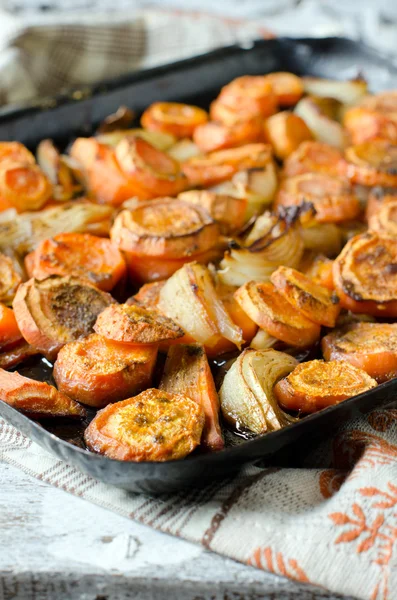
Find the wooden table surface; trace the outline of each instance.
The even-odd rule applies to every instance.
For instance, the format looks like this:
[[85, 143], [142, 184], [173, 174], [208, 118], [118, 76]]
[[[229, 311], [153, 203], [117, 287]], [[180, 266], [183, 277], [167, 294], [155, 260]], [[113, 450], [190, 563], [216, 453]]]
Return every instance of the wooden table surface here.
[[274, 600], [334, 600], [340, 598], [313, 587], [309, 588], [221, 557], [198, 546], [155, 531], [31, 478], [15, 468], [0, 463], [0, 600]]

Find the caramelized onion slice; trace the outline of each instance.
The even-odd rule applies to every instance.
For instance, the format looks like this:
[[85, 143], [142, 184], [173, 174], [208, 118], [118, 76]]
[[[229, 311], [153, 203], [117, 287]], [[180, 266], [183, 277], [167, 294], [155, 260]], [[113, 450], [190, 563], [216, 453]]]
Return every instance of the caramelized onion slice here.
[[298, 206], [305, 202], [312, 203], [316, 211], [315, 219], [321, 223], [338, 223], [343, 221], [355, 219], [361, 213], [361, 208], [360, 203], [347, 181], [342, 180], [328, 175], [317, 173], [307, 173], [284, 180], [281, 185], [276, 200], [276, 206]]
[[191, 137], [197, 127], [207, 122], [208, 116], [206, 111], [196, 106], [172, 102], [156, 102], [149, 106], [144, 112], [141, 118], [141, 124], [147, 130], [171, 134], [177, 138], [187, 138]]
[[128, 343], [139, 344], [154, 344], [183, 337], [184, 332], [173, 320], [158, 313], [158, 312], [134, 305], [122, 304], [108, 306], [98, 317], [94, 326], [95, 332], [111, 340]]
[[369, 186], [379, 185], [387, 187], [397, 187], [397, 144], [393, 144], [386, 140], [375, 140], [347, 148], [345, 154], [346, 158], [345, 175], [354, 183]]
[[30, 379], [22, 376], [16, 372], [8, 372], [1, 368], [0, 371], [0, 399], [17, 410], [26, 414], [35, 419], [58, 417], [81, 418], [85, 416], [85, 410], [76, 402], [47, 383]]
[[195, 447], [199, 445], [204, 423], [204, 415], [201, 407], [185, 395], [173, 394], [154, 389], [149, 389], [136, 396], [107, 407], [98, 413], [85, 432], [85, 441], [88, 448], [114, 459], [126, 461], [163, 461], [181, 459], [193, 451]]
[[333, 146], [321, 142], [313, 141], [303, 141], [300, 145], [284, 162], [283, 174], [287, 177], [291, 177], [307, 173], [316, 172], [336, 177], [340, 174], [344, 160], [342, 152]]
[[271, 275], [271, 282], [290, 304], [307, 317], [314, 322], [327, 327], [334, 327], [340, 311], [339, 299], [334, 292], [331, 292], [326, 288], [314, 282], [308, 277], [296, 270], [288, 267], [281, 266]]
[[277, 383], [274, 388], [274, 392], [281, 407], [287, 410], [296, 410], [305, 413], [312, 413], [335, 404], [376, 387], [377, 383], [364, 371], [345, 362], [335, 361], [326, 362], [319, 360], [315, 360], [299, 364], [288, 376]]
[[61, 348], [54, 366], [54, 376], [58, 389], [78, 401], [90, 406], [103, 407], [112, 402], [117, 402], [129, 397], [150, 386], [157, 355], [158, 345], [133, 345], [113, 341], [96, 334], [92, 334], [82, 340], [68, 343]]
[[302, 78], [304, 90], [308, 94], [326, 98], [334, 98], [347, 105], [356, 104], [367, 92], [368, 87], [366, 81], [362, 79], [357, 79], [346, 81], [331, 80], [323, 78], [311, 77], [307, 76]]
[[53, 191], [51, 183], [38, 166], [33, 164], [29, 164], [24, 162], [5, 162], [0, 165], [0, 209], [15, 208], [18, 212], [22, 212], [32, 210], [39, 210], [49, 199]]
[[218, 235], [218, 226], [204, 209], [197, 205], [172, 198], [163, 198], [153, 201], [139, 204], [135, 209], [122, 211], [116, 218], [111, 231], [111, 238], [121, 250], [139, 255], [163, 257], [169, 259], [178, 259], [191, 256], [208, 250], [217, 243]]
[[219, 401], [214, 382], [205, 352], [204, 347], [198, 344], [180, 344], [169, 348], [162, 378], [160, 384], [160, 389], [172, 394], [184, 394], [201, 406], [205, 415], [205, 423], [202, 436], [202, 444], [211, 450], [221, 450], [224, 445], [219, 419]]
[[188, 179], [191, 186], [202, 186], [207, 187], [221, 182], [231, 178], [238, 171], [256, 168], [264, 168], [273, 162], [271, 151], [271, 145], [257, 143], [255, 144], [248, 144], [235, 148], [213, 152], [203, 157], [195, 157], [188, 160], [182, 165], [182, 169]]
[[61, 277], [54, 275], [42, 281], [31, 279], [19, 287], [13, 303], [14, 313], [20, 330], [24, 338], [35, 348], [50, 360], [54, 359], [62, 346], [66, 343], [84, 337], [92, 332], [97, 316], [110, 304], [114, 301], [110, 295], [97, 289], [94, 285], [85, 280], [70, 276]]
[[168, 152], [169, 156], [180, 163], [183, 163], [191, 158], [200, 156], [201, 152], [197, 145], [191, 140], [187, 138], [180, 140], [175, 144], [170, 147], [167, 152]]
[[11, 304], [18, 287], [22, 280], [20, 274], [16, 270], [12, 259], [5, 255], [0, 253], [0, 302], [8, 305]]
[[103, 133], [96, 135], [96, 140], [102, 144], [108, 145], [115, 148], [119, 142], [128, 137], [138, 137], [143, 139], [160, 151], [167, 151], [176, 143], [176, 139], [172, 134], [156, 131], [148, 131], [144, 129], [134, 128], [135, 129], [120, 130]]
[[59, 152], [50, 139], [46, 139], [41, 141], [37, 148], [37, 160], [40, 167], [53, 185], [53, 196], [55, 200], [64, 201], [69, 200], [80, 192], [82, 192], [82, 185], [76, 179], [72, 169], [70, 168], [69, 164]]
[[284, 160], [294, 152], [299, 147], [302, 142], [314, 139], [313, 135], [303, 119], [298, 115], [288, 111], [283, 111], [272, 116], [267, 119], [265, 125], [265, 133], [267, 141], [271, 143], [274, 153], [279, 159]]
[[348, 362], [354, 366], [362, 369], [380, 383], [397, 376], [397, 324], [360, 322], [349, 324], [326, 335], [321, 342], [323, 355], [326, 360], [335, 360]]
[[295, 109], [295, 114], [299, 116], [306, 124], [316, 140], [336, 147], [342, 149], [346, 146], [348, 140], [346, 132], [340, 123], [329, 117], [316, 100], [310, 97], [306, 97], [299, 101]]
[[278, 405], [273, 392], [273, 386], [279, 379], [292, 371], [297, 364], [297, 360], [286, 354], [272, 349], [260, 350], [255, 350], [251, 348], [243, 351], [226, 374], [220, 392], [220, 399], [222, 412], [225, 418], [240, 427], [247, 428], [251, 431], [258, 434], [278, 430], [296, 421], [296, 419], [283, 412]]
[[232, 321], [217, 294], [208, 268], [200, 264], [194, 262], [186, 264], [169, 278], [160, 291], [158, 308], [162, 313], [171, 318], [187, 333], [196, 341], [204, 345], [210, 350], [215, 348], [220, 341], [227, 340], [239, 348], [243, 342], [241, 330]]
[[252, 281], [245, 284], [236, 291], [235, 298], [243, 309], [257, 325], [266, 331], [272, 336], [288, 344], [298, 347], [309, 347], [316, 342], [320, 334], [320, 326], [309, 319], [301, 312], [292, 306], [278, 291], [272, 283], [259, 283]]
[[297, 267], [303, 254], [303, 242], [298, 227], [285, 219], [266, 213], [258, 218], [252, 231], [246, 239], [246, 245], [233, 247], [225, 253], [224, 257], [220, 264], [221, 269], [218, 275], [223, 284], [239, 286], [249, 281], [268, 281], [271, 274], [278, 266], [283, 265]]
[[366, 233], [352, 238], [345, 246], [339, 256], [335, 259], [333, 267], [333, 275], [336, 292], [340, 298], [342, 307], [358, 313], [365, 313], [376, 316], [397, 317], [397, 244], [393, 238], [383, 237], [374, 233]]
[[181, 201], [198, 206], [205, 210], [219, 225], [223, 233], [228, 234], [241, 229], [245, 222], [246, 218], [247, 201], [245, 198], [241, 198], [208, 190], [191, 190], [178, 195], [178, 197]]

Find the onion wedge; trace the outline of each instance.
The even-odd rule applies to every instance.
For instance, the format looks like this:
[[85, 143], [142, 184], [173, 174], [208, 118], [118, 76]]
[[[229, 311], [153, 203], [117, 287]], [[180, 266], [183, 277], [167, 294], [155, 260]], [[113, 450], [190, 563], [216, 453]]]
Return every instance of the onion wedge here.
[[37, 148], [37, 161], [40, 167], [53, 185], [53, 196], [55, 200], [62, 201], [67, 201], [82, 192], [82, 185], [76, 179], [73, 172], [68, 163], [53, 144], [52, 140], [48, 139], [41, 141]]
[[224, 445], [219, 419], [219, 401], [214, 382], [203, 345], [197, 344], [181, 345], [169, 347], [163, 375], [159, 387], [159, 389], [171, 394], [185, 394], [203, 408], [205, 416], [205, 423], [201, 441], [204, 446], [211, 450], [221, 450]]
[[336, 147], [342, 149], [346, 146], [348, 140], [346, 132], [341, 124], [329, 117], [316, 100], [310, 97], [304, 97], [297, 105], [294, 110], [295, 114], [299, 116], [306, 124], [316, 140]]
[[63, 277], [51, 276], [41, 282], [33, 279], [19, 286], [13, 305], [15, 317], [19, 328], [24, 338], [35, 348], [50, 360], [54, 359], [60, 349], [64, 344], [83, 337], [93, 331], [93, 327], [97, 317], [108, 305], [114, 302], [113, 298], [108, 294], [99, 290], [87, 281], [69, 276]]
[[160, 151], [168, 151], [176, 142], [176, 138], [172, 135], [162, 132], [148, 131], [144, 129], [134, 128], [135, 129], [119, 130], [99, 134], [95, 136], [97, 141], [102, 144], [108, 145], [115, 148], [119, 142], [128, 137], [139, 137], [146, 141]]
[[282, 408], [289, 410], [300, 411], [304, 413], [312, 413], [367, 391], [377, 386], [377, 382], [361, 369], [357, 368], [346, 362], [334, 361], [325, 362], [320, 360], [312, 360], [298, 365], [288, 376], [277, 383], [274, 388], [274, 393]]
[[302, 79], [304, 90], [307, 94], [327, 98], [333, 98], [338, 100], [344, 104], [350, 105], [355, 104], [366, 94], [368, 89], [366, 81], [362, 79], [357, 79], [346, 81], [331, 80], [327, 79], [312, 77], [303, 77]]
[[171, 318], [187, 333], [196, 341], [204, 345], [208, 353], [216, 353], [220, 350], [231, 349], [235, 346], [240, 347], [243, 341], [241, 330], [234, 324], [217, 294], [208, 268], [195, 262], [185, 264], [185, 265], [170, 277], [161, 289], [158, 308], [162, 313]]
[[241, 428], [246, 428], [255, 433], [259, 434], [278, 430], [298, 420], [283, 412], [278, 405], [273, 393], [273, 386], [279, 379], [292, 371], [298, 363], [294, 358], [284, 353], [270, 349], [262, 350], [246, 349], [236, 360], [225, 376], [220, 392], [221, 409], [225, 419]]
[[272, 348], [279, 340], [271, 335], [263, 329], [259, 329], [256, 334], [253, 338], [251, 342], [250, 347], [258, 350], [262, 350]]
[[84, 408], [64, 394], [60, 392], [54, 387], [44, 382], [33, 380], [23, 376], [16, 372], [8, 372], [0, 368], [0, 397], [2, 401], [19, 411], [35, 419], [58, 417], [83, 418], [86, 414]]
[[12, 259], [5, 255], [0, 253], [0, 303], [11, 304], [18, 287], [22, 280], [20, 275], [15, 269]]

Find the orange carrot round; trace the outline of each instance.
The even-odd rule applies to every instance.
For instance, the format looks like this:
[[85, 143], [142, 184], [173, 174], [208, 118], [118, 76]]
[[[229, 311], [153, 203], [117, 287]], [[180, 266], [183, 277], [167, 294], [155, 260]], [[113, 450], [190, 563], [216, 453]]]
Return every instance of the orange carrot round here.
[[151, 105], [144, 112], [141, 118], [141, 126], [150, 131], [158, 131], [170, 134], [178, 138], [187, 138], [191, 137], [197, 127], [207, 122], [208, 116], [206, 111], [196, 106], [172, 102], [156, 102]]
[[221, 122], [211, 121], [196, 128], [193, 135], [193, 139], [196, 144], [203, 153], [207, 153], [219, 150], [235, 147], [254, 142], [259, 141], [263, 138], [263, 125], [261, 120], [257, 118], [241, 121], [228, 127]]
[[39, 280], [43, 279], [50, 275], [70, 275], [87, 279], [101, 290], [110, 291], [126, 273], [126, 267], [124, 259], [120, 251], [110, 240], [86, 234], [76, 233], [63, 233], [42, 241], [36, 249], [25, 258], [25, 265], [28, 275]]
[[319, 173], [336, 177], [340, 175], [344, 162], [344, 158], [342, 152], [336, 148], [327, 144], [315, 141], [303, 141], [295, 151], [288, 156], [284, 163], [283, 173], [287, 178], [306, 173]]
[[2, 164], [0, 161], [0, 210], [4, 210], [10, 208], [14, 208], [19, 212], [38, 210], [48, 201], [52, 193], [52, 186], [50, 182], [38, 166], [22, 162], [10, 162], [6, 161]]

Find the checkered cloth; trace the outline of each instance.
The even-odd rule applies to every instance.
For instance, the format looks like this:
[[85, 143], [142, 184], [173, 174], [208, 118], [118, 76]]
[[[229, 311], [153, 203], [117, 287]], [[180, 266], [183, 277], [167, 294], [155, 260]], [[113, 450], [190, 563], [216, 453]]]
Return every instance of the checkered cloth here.
[[[0, 459], [23, 470], [33, 476], [99, 505], [163, 531], [203, 545], [216, 552], [262, 569], [295, 579], [301, 589], [310, 583], [334, 592], [369, 600], [397, 600], [397, 409], [376, 411], [360, 421], [349, 423], [327, 444], [314, 453], [310, 463], [298, 469], [250, 468], [234, 479], [205, 488], [156, 499], [129, 493], [97, 482], [49, 454], [0, 418]], [[22, 27], [18, 18], [0, 13], [0, 103], [19, 102], [59, 92], [63, 87], [83, 85], [140, 68], [189, 56], [218, 46], [269, 34], [256, 22], [238, 22], [199, 14], [195, 16], [155, 11], [143, 11], [130, 19], [116, 15], [94, 16], [80, 14], [76, 17], [50, 18]], [[320, 28], [320, 33], [336, 33], [332, 30]]]

